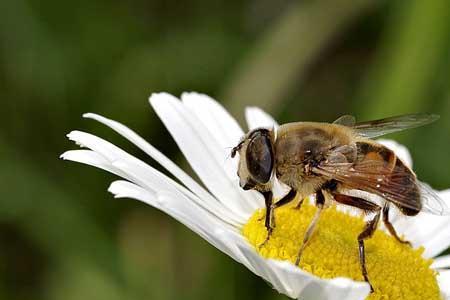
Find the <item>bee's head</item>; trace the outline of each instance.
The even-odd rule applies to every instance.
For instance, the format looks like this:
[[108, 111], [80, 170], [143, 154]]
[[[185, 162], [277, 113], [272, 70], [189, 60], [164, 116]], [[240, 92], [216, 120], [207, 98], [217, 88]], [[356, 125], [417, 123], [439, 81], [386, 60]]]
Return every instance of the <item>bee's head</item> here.
[[240, 179], [240, 186], [245, 190], [251, 189], [268, 183], [271, 177], [274, 165], [273, 136], [273, 131], [263, 128], [259, 128], [253, 130], [246, 134], [237, 146], [232, 149], [231, 153], [231, 157], [235, 157], [236, 153], [239, 153], [238, 175]]

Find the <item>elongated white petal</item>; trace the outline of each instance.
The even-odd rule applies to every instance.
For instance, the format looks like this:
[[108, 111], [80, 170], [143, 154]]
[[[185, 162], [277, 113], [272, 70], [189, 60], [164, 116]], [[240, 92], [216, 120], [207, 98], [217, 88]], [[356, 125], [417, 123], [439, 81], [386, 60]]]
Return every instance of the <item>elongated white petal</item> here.
[[109, 192], [113, 194], [115, 198], [130, 198], [138, 200], [151, 205], [157, 208], [161, 208], [157, 202], [156, 197], [156, 192], [148, 190], [128, 181], [122, 180], [118, 180], [111, 183], [108, 189]]
[[[154, 190], [146, 189], [127, 181], [119, 180], [112, 183], [108, 189], [108, 191], [114, 194], [116, 198], [130, 198], [138, 200], [163, 211], [172, 216], [197, 233], [203, 234], [203, 228], [200, 226], [194, 226], [198, 218], [191, 218], [189, 217], [192, 207], [188, 204], [187, 208], [183, 205], [178, 205], [180, 204], [178, 199], [180, 195], [172, 194], [169, 192], [159, 192]], [[209, 224], [210, 229], [214, 230], [213, 224]], [[180, 197], [185, 200], [183, 196]], [[201, 211], [199, 215], [202, 215]]]
[[[180, 191], [189, 196], [193, 201], [207, 210], [215, 214], [221, 219], [230, 224], [237, 225], [244, 221], [233, 214], [232, 214], [223, 206], [218, 201], [200, 201], [198, 197], [174, 181], [153, 168], [114, 145], [96, 136], [80, 131], [73, 131], [67, 136], [72, 140], [89, 148], [95, 151], [103, 157], [110, 163], [108, 169], [103, 165], [95, 165], [138, 184], [139, 185], [153, 189], [157, 189], [162, 187], [172, 191], [175, 189]], [[85, 157], [79, 157], [78, 161], [83, 163], [90, 164], [91, 160], [86, 160], [80, 161]]]
[[216, 244], [210, 239], [213, 232], [218, 229], [223, 230], [231, 230], [231, 228], [222, 227], [222, 223], [217, 221], [219, 220], [212, 217], [204, 210], [196, 206], [188, 199], [183, 195], [177, 192], [161, 190], [160, 191], [145, 189], [132, 183], [125, 181], [114, 181], [108, 190], [117, 197], [124, 198], [124, 197], [131, 198], [142, 201], [147, 204], [159, 209], [170, 215], [207, 240], [213, 244]]
[[278, 124], [271, 116], [261, 109], [257, 107], [247, 107], [245, 110], [245, 114], [246, 120], [249, 130], [261, 127], [268, 128], [277, 128]]
[[181, 95], [181, 100], [189, 109], [205, 126], [212, 136], [216, 139], [218, 144], [229, 152], [230, 152], [230, 148], [236, 146], [240, 139], [244, 134], [242, 129], [234, 118], [217, 102], [208, 96], [203, 94], [192, 92], [186, 93], [186, 92]]
[[223, 204], [231, 209], [235, 214], [247, 219], [254, 210], [257, 205], [244, 200], [243, 193], [237, 182], [232, 182], [223, 168], [224, 160], [223, 150], [215, 142], [207, 130], [177, 98], [165, 93], [151, 95], [150, 101], [154, 109], [171, 134], [188, 161], [204, 184]]
[[110, 162], [114, 161], [120, 158], [134, 160], [138, 159], [130, 155], [116, 146], [94, 135], [85, 132], [79, 131], [72, 131], [66, 136], [77, 144], [83, 147], [89, 148], [102, 155], [106, 159]]
[[443, 269], [445, 268], [450, 269], [450, 255], [446, 255], [442, 256], [434, 258], [434, 261], [431, 267], [435, 269]]
[[[201, 94], [190, 92], [192, 93], [183, 93], [181, 97], [182, 102], [189, 111], [202, 123], [204, 127], [209, 133], [206, 138], [206, 140], [210, 139], [215, 141], [218, 146], [216, 151], [220, 151], [219, 156], [222, 160], [222, 167], [229, 180], [237, 186], [239, 179], [237, 175], [237, 159], [231, 159], [231, 148], [237, 145], [244, 134], [241, 128], [235, 119], [217, 102], [208, 96]], [[242, 201], [247, 202], [249, 206], [255, 209], [260, 206], [261, 202], [256, 193], [243, 191], [239, 188], [241, 195]]]
[[377, 142], [382, 144], [392, 150], [408, 167], [412, 168], [413, 162], [412, 163], [412, 158], [408, 149], [403, 145], [393, 140], [385, 139], [378, 139]]
[[220, 250], [239, 262], [241, 262], [239, 254], [234, 251], [232, 245], [225, 243], [220, 238], [222, 235], [216, 233], [228, 232], [232, 233], [233, 229], [229, 227], [224, 227], [222, 223], [202, 209], [194, 204], [181, 193], [175, 193], [164, 191], [152, 191], [145, 189], [130, 182], [120, 180], [112, 183], [108, 190], [115, 195], [116, 198], [132, 198], [143, 202], [163, 211], [177, 220], [192, 230]]
[[198, 206], [203, 208], [208, 213], [215, 216], [217, 220], [224, 221], [229, 224], [223, 225], [228, 227], [231, 225], [236, 226], [240, 225], [236, 221], [235, 216], [229, 213], [215, 203], [211, 203], [199, 202], [195, 195], [185, 192], [184, 188], [180, 186], [175, 182], [158, 171], [144, 164], [140, 164], [130, 161], [117, 160], [113, 162], [113, 166], [119, 169], [130, 177], [132, 181], [137, 182], [144, 187], [151, 190], [158, 191], [158, 193], [166, 192], [170, 192], [177, 195], [181, 193], [189, 198], [187, 205], [192, 206]]
[[[79, 131], [73, 131], [68, 134], [69, 139], [94, 151], [103, 157], [108, 162], [113, 173], [130, 180], [140, 185], [146, 185], [144, 177], [140, 177], [136, 172], [128, 172], [121, 169], [119, 163], [127, 161], [136, 165], [143, 168], [147, 167], [150, 174], [154, 174], [153, 169], [141, 161], [114, 145], [102, 139], [87, 133]], [[82, 162], [86, 163], [88, 162], [84, 161]]]
[[97, 167], [105, 170], [114, 174], [114, 170], [111, 169], [110, 161], [101, 155], [93, 151], [89, 150], [71, 150], [67, 151], [60, 156], [62, 159], [71, 161], [78, 162]]
[[173, 162], [158, 150], [133, 131], [132, 130], [116, 121], [108, 119], [99, 115], [91, 113], [82, 115], [86, 118], [90, 118], [102, 123], [116, 131], [145, 152], [147, 154], [156, 161], [174, 176], [201, 199], [207, 201], [215, 201], [212, 196], [202, 187]]
[[126, 179], [133, 180], [128, 175], [115, 167], [110, 163], [112, 162], [100, 154], [96, 152], [89, 150], [71, 150], [64, 153], [60, 156], [62, 159], [76, 162], [85, 164], [99, 168]]
[[216, 235], [217, 232], [230, 231], [236, 230], [234, 227], [226, 226], [218, 219], [206, 211], [195, 205], [192, 205], [192, 201], [191, 201], [182, 195], [164, 191], [158, 193], [158, 200], [163, 208], [165, 210], [169, 210], [173, 212], [173, 216], [179, 220], [184, 224], [197, 233], [210, 243], [220, 250], [238, 261], [238, 258], [227, 244], [219, 242], [220, 241], [219, 236]]

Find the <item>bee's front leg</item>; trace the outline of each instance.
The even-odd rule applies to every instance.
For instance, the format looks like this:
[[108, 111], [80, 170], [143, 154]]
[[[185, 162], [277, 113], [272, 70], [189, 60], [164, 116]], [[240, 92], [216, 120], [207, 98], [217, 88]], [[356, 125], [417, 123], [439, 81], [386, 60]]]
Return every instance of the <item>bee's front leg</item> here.
[[274, 214], [273, 213], [274, 206], [272, 202], [273, 202], [273, 195], [272, 191], [266, 191], [261, 193], [264, 195], [266, 209], [265, 222], [265, 226], [267, 230], [267, 236], [263, 243], [259, 245], [260, 248], [266, 244], [270, 238], [271, 235], [275, 226]]
[[279, 200], [277, 202], [273, 203], [273, 208], [275, 209], [285, 205], [293, 201], [295, 198], [297, 194], [297, 192], [295, 189], [291, 188], [291, 190], [284, 196]]
[[299, 201], [294, 208], [298, 210], [300, 209], [304, 201], [304, 198], [303, 198], [300, 200]]
[[[288, 193], [279, 200], [271, 204], [272, 216], [272, 227], [274, 227], [274, 210], [291, 202], [294, 200], [297, 194], [297, 191], [293, 189], [291, 189]], [[267, 205], [267, 201], [266, 204], [266, 211], [268, 210]], [[260, 221], [265, 217], [260, 217], [262, 218], [258, 219]]]

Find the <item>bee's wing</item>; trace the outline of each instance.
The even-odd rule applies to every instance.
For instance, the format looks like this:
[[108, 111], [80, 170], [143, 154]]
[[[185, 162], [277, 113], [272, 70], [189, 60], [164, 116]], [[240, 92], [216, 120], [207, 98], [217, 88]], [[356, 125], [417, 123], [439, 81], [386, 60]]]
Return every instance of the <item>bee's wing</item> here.
[[352, 126], [348, 126], [351, 127], [361, 136], [369, 138], [373, 138], [387, 134], [411, 128], [422, 126], [433, 122], [440, 118], [439, 116], [434, 114], [410, 114], [404, 115], [391, 117], [383, 119], [364, 122], [357, 123]]
[[342, 126], [352, 127], [356, 124], [356, 120], [354, 116], [350, 115], [343, 115], [334, 121], [333, 124], [344, 125]]
[[442, 198], [437, 195], [434, 191], [428, 184], [418, 181], [418, 185], [421, 193], [423, 207], [423, 211], [438, 215], [450, 215], [450, 210]]
[[406, 169], [395, 166], [393, 170], [389, 169], [382, 161], [376, 160], [365, 160], [357, 164], [347, 163], [329, 163], [325, 162], [320, 164], [312, 170], [314, 172], [330, 179], [334, 179], [340, 182], [347, 188], [362, 190], [379, 196], [400, 206], [419, 211], [424, 211], [438, 215], [449, 215], [450, 211], [448, 207], [442, 199], [429, 187], [425, 184], [418, 182], [414, 175]]

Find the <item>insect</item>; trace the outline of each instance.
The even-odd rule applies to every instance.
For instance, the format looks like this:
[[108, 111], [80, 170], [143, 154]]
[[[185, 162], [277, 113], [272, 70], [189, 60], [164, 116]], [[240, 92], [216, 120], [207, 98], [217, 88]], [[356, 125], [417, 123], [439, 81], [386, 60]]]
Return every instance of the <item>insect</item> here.
[[[263, 246], [269, 239], [275, 227], [273, 210], [296, 199], [303, 199], [310, 195], [315, 195], [316, 212], [307, 229], [296, 259], [296, 266], [300, 263], [302, 253], [313, 234], [320, 216], [327, 204], [332, 201], [357, 208], [371, 216], [357, 239], [359, 247], [359, 259], [363, 277], [373, 290], [366, 267], [364, 241], [372, 237], [381, 218], [391, 235], [401, 243], [410, 243], [400, 238], [389, 219], [389, 209], [395, 205], [403, 215], [414, 216], [423, 211], [439, 215], [449, 214], [449, 210], [445, 204], [429, 187], [418, 181], [415, 174], [393, 151], [371, 139], [382, 135], [424, 125], [436, 121], [440, 116], [429, 114], [410, 114], [366, 122], [356, 123], [355, 117], [344, 115], [332, 123], [298, 122], [285, 124], [276, 128], [257, 128], [247, 133], [231, 151], [232, 158], [239, 152], [238, 174], [240, 186], [245, 190], [256, 190], [264, 196], [266, 209], [265, 224], [268, 233]], [[290, 191], [278, 201], [274, 202], [272, 189], [275, 176], [281, 182], [290, 187]], [[383, 199], [381, 204], [364, 198], [348, 195], [350, 190], [358, 190], [377, 195]], [[295, 207], [300, 208], [302, 200]]]

